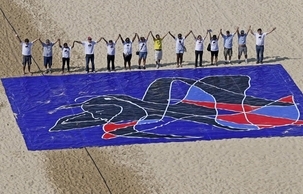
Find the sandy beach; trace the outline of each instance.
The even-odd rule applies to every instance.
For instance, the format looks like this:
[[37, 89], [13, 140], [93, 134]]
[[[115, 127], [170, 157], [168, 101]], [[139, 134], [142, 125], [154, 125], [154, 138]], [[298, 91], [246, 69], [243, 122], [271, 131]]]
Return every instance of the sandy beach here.
[[[303, 193], [302, 179], [303, 153], [303, 139], [299, 137], [263, 138], [251, 138], [193, 142], [100, 147], [46, 151], [28, 151], [6, 95], [3, 85], [0, 83], [0, 154], [0, 194], [73, 193], [99, 193], [128, 194], [157, 193], [161, 194], [192, 193]], [[299, 0], [287, 1], [262, 1], [252, 2], [247, 0], [223, 1], [215, 0], [197, 1], [140, 1], [136, 0], [124, 2], [118, 0], [106, 1], [93, 0], [89, 1], [30, 0], [2, 0], [0, 7], [12, 26], [8, 22], [1, 14], [0, 63], [0, 78], [22, 76], [21, 49], [12, 27], [16, 30], [23, 41], [26, 37], [32, 40], [37, 38], [55, 40], [59, 39], [70, 44], [75, 40], [84, 41], [90, 35], [95, 41], [101, 37], [115, 40], [119, 34], [132, 38], [136, 32], [141, 36], [147, 36], [149, 31], [162, 36], [169, 31], [175, 35], [179, 33], [186, 34], [191, 30], [197, 35], [205, 36], [207, 29], [212, 29], [214, 34], [218, 34], [220, 29], [234, 32], [237, 26], [245, 30], [251, 25], [254, 32], [261, 27], [265, 33], [274, 27], [278, 28], [266, 37], [264, 63], [282, 64], [299, 88], [303, 92], [302, 71], [303, 26], [301, 21], [303, 2]], [[175, 69], [175, 41], [168, 35], [163, 42], [163, 65], [160, 69]], [[84, 50], [78, 43], [71, 53], [71, 73], [85, 73]], [[95, 60], [97, 73], [106, 72], [106, 47], [104, 42], [100, 42], [95, 49]], [[43, 69], [42, 46], [36, 42], [33, 48], [33, 56], [37, 64], [31, 65], [35, 76], [40, 76]], [[184, 68], [193, 68], [195, 39], [190, 34], [185, 43], [188, 51], [184, 55]], [[54, 48], [53, 74], [58, 77], [61, 72], [61, 51], [57, 44]], [[248, 35], [248, 64], [255, 64], [255, 39], [253, 35]], [[147, 69], [155, 69], [153, 44], [151, 36], [148, 42]], [[123, 71], [122, 44], [119, 39], [116, 46], [117, 53], [116, 60], [117, 72]], [[203, 64], [210, 65], [210, 54], [205, 50], [203, 57]], [[219, 69], [224, 63], [223, 51], [219, 55]], [[137, 68], [137, 55], [132, 58], [133, 67]], [[236, 62], [237, 56], [235, 51], [232, 60]], [[133, 51], [137, 50], [137, 42], [135, 42]], [[236, 38], [234, 38], [234, 48], [236, 48]], [[223, 44], [221, 39], [219, 46]]]

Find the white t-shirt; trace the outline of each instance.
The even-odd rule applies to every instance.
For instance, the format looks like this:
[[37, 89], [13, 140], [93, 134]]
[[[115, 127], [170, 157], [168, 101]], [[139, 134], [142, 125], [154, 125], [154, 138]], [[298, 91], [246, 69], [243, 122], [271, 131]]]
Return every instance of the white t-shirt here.
[[147, 39], [144, 41], [139, 41], [139, 52], [147, 52]]
[[61, 48], [62, 52], [62, 58], [70, 58], [70, 55], [71, 47], [63, 47]]
[[258, 33], [254, 33], [254, 34], [256, 38], [256, 45], [261, 46], [265, 45], [264, 44], [265, 37], [267, 33], [262, 33], [261, 35]]
[[174, 39], [176, 40], [176, 53], [184, 53], [185, 49], [185, 47], [184, 43], [185, 39], [183, 38], [179, 39], [179, 38]]
[[218, 51], [219, 49], [218, 43], [218, 39], [214, 40], [212, 38], [210, 42], [211, 46], [211, 51]]
[[115, 55], [115, 42], [111, 43], [113, 44], [107, 44], [107, 54], [110, 55]]
[[94, 54], [94, 47], [96, 43], [97, 45], [97, 42], [93, 41], [90, 42], [86, 41], [82, 41], [82, 45], [84, 45], [85, 49], [85, 54]]
[[27, 44], [23, 42], [21, 43], [22, 49], [22, 55], [27, 56], [31, 55], [32, 53], [32, 48], [33, 42], [30, 42]]
[[128, 42], [124, 42], [123, 45], [123, 52], [125, 55], [129, 55], [132, 54], [132, 42], [130, 41], [131, 42], [126, 43]]
[[196, 41], [195, 47], [195, 51], [203, 51], [204, 43], [204, 39], [202, 38], [200, 39], [195, 39]]

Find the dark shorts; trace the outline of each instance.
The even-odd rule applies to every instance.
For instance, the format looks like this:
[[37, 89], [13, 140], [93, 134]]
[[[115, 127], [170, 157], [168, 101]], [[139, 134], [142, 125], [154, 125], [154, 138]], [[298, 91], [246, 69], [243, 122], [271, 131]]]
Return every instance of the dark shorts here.
[[132, 58], [132, 54], [127, 55], [123, 53], [123, 57], [125, 62], [130, 62]]
[[31, 57], [32, 59], [31, 55], [26, 56], [24, 55], [23, 54], [22, 64], [24, 65], [28, 64], [29, 65], [33, 64], [32, 63]]
[[48, 64], [50, 68], [52, 65], [52, 57], [45, 57], [44, 55], [44, 66], [46, 67]]
[[214, 57], [218, 57], [218, 55], [219, 51], [211, 51], [211, 57], [216, 56]]

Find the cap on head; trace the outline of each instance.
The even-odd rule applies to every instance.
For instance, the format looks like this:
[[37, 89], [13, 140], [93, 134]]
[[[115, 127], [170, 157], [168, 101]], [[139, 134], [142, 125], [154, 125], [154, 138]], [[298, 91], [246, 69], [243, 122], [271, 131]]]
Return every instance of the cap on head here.
[[126, 42], [130, 42], [130, 39], [127, 37], [125, 40]]
[[111, 40], [109, 40], [109, 43], [113, 43], [113, 41]]
[[260, 32], [258, 31], [262, 31], [262, 29], [260, 27], [257, 31]]
[[26, 38], [25, 41], [27, 44], [29, 41], [29, 39]]
[[179, 35], [178, 33], [178, 37], [181, 38], [182, 36], [181, 32]]
[[217, 36], [215, 35], [214, 34], [212, 38], [214, 39], [217, 39]]
[[243, 34], [245, 33], [244, 30], [241, 30], [240, 33]]
[[63, 44], [64, 47], [68, 47], [68, 44], [66, 43]]
[[227, 34], [230, 34], [230, 31], [226, 31]]

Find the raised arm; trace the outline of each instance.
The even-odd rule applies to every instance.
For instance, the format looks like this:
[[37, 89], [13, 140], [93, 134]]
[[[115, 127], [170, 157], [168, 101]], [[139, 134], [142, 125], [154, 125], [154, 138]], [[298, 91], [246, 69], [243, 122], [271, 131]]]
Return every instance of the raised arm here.
[[138, 34], [136, 32], [132, 40], [132, 42], [134, 42], [136, 38], [137, 36], [138, 38]]
[[255, 34], [251, 28], [250, 27], [250, 31], [253, 36]]
[[119, 34], [115, 42], [116, 44], [119, 39], [120, 37], [120, 34]]
[[236, 30], [237, 35], [239, 36], [240, 32], [239, 34], [239, 27], [237, 27]]
[[62, 48], [61, 41], [62, 40], [58, 39], [59, 47]]
[[43, 45], [43, 43], [40, 38], [38, 38], [39, 42]]
[[221, 28], [218, 36], [218, 38], [220, 34], [221, 35], [223, 36], [222, 30]]
[[102, 40], [103, 37], [100, 38], [100, 39], [95, 42], [98, 43]]
[[82, 44], [82, 42], [80, 41], [74, 40], [75, 43]]
[[175, 39], [175, 36], [171, 34], [170, 30], [169, 32], [168, 32], [173, 39]]
[[162, 40], [168, 35], [168, 31], [162, 38]]
[[108, 42], [105, 38], [101, 37], [100, 39], [101, 40], [99, 41], [104, 40], [105, 43], [108, 44]]
[[218, 35], [217, 39], [219, 42], [220, 35], [224, 35], [222, 33], [222, 29], [220, 29], [221, 34], [220, 32]]
[[41, 38], [38, 38], [32, 41], [32, 43], [34, 43], [39, 39]]
[[251, 30], [251, 27], [250, 25], [247, 31], [247, 35]]
[[186, 33], [185, 40], [192, 32], [192, 31], [191, 29], [187, 35]]
[[155, 38], [152, 32], [150, 30], [150, 33], [153, 39], [154, 42], [155, 40]]
[[54, 45], [60, 40], [58, 39], [52, 44]]
[[205, 37], [203, 39], [205, 40], [207, 36], [209, 31], [207, 30]]
[[275, 26], [271, 31], [267, 33], [267, 35], [273, 32], [276, 28]]
[[197, 39], [194, 33], [192, 31], [192, 34], [195, 40], [196, 39]]
[[74, 40], [73, 43], [71, 47], [72, 48], [74, 48], [75, 42]]
[[15, 35], [20, 43], [22, 43], [22, 41], [18, 34], [15, 34]]
[[151, 33], [151, 31], [150, 31], [147, 36], [146, 39], [147, 41]]
[[209, 34], [210, 40], [212, 39], [211, 32], [211, 30], [208, 30]]
[[124, 43], [124, 41], [121, 35], [122, 34], [119, 34], [121, 42], [122, 42], [123, 45]]

